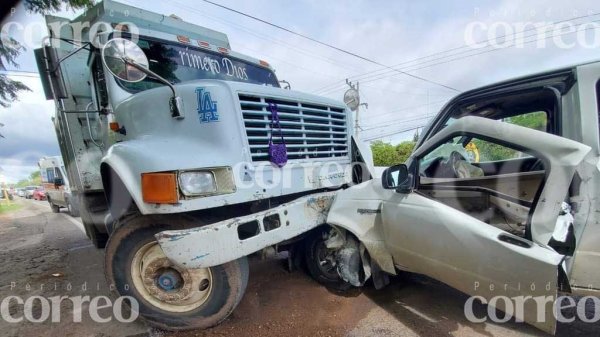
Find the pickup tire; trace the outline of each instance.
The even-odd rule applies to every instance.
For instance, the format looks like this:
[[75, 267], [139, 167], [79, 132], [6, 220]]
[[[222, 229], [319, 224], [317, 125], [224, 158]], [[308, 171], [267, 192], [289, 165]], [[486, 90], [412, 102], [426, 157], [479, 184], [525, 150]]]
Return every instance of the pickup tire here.
[[330, 289], [340, 292], [344, 292], [349, 290], [353, 287], [351, 284], [343, 280], [337, 273], [337, 268], [328, 261], [327, 256], [330, 253], [325, 245], [325, 241], [330, 227], [324, 226], [314, 230], [304, 241], [304, 257], [307, 269], [312, 278], [321, 284]]
[[59, 213], [60, 211], [60, 206], [56, 205], [52, 203], [51, 199], [48, 199], [48, 201], [50, 205], [51, 209], [53, 213]]
[[180, 229], [182, 224], [191, 222], [186, 218], [177, 215], [163, 216], [149, 216], [135, 215], [119, 220], [118, 226], [111, 235], [106, 247], [105, 260], [106, 277], [109, 284], [120, 296], [132, 296], [137, 300], [139, 313], [149, 324], [166, 330], [205, 329], [219, 324], [229, 316], [241, 301], [247, 285], [249, 272], [248, 262], [246, 257], [221, 265], [202, 269], [184, 269], [174, 265], [164, 256], [154, 236], [158, 232], [169, 229]]
[[72, 201], [69, 199], [66, 200], [66, 201], [69, 214], [73, 217], [79, 217], [80, 215], [79, 210], [76, 205], [74, 205]]

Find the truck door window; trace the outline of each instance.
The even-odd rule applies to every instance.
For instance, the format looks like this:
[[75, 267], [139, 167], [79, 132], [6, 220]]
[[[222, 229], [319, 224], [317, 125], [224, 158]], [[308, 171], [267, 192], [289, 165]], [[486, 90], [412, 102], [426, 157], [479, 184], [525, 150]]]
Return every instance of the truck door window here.
[[548, 117], [546, 111], [536, 111], [517, 115], [509, 117], [502, 119], [502, 121], [508, 123], [525, 127], [533, 129], [540, 131], [547, 132], [548, 126]]
[[58, 178], [63, 179], [60, 169], [57, 167], [53, 170], [55, 170], [55, 177]]
[[458, 136], [432, 150], [419, 161], [420, 176], [427, 178], [469, 178], [500, 175], [543, 170], [543, 163], [529, 154], [502, 144], [481, 139], [464, 136]]
[[51, 183], [54, 182], [55, 177], [54, 170], [53, 168], [47, 168], [46, 170], [47, 182]]
[[417, 191], [429, 197], [494, 226], [516, 235], [524, 236], [529, 213], [533, 206], [536, 194], [543, 185], [545, 174], [544, 168], [539, 159], [518, 149], [493, 141], [480, 139], [476, 137], [459, 136], [451, 139], [431, 151], [419, 160], [419, 179]]
[[449, 112], [443, 115], [443, 122], [438, 124], [432, 132], [426, 136], [429, 138], [442, 129], [449, 125], [455, 120], [468, 116], [476, 116], [500, 121], [526, 127], [537, 130], [554, 134], [560, 135], [560, 127], [559, 123], [560, 117], [560, 104], [554, 92], [546, 88], [511, 93], [504, 96], [493, 96], [487, 99], [482, 99], [478, 101], [470, 101], [460, 102], [453, 106]]
[[473, 139], [466, 147], [471, 155], [472, 161], [476, 163], [483, 162], [488, 162], [503, 161], [521, 158], [531, 157], [529, 154], [498, 144], [479, 139]]

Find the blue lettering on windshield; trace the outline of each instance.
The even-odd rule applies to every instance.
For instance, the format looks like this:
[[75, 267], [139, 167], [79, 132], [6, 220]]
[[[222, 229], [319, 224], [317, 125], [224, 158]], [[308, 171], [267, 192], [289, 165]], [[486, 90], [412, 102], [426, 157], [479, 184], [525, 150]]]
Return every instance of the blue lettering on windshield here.
[[219, 121], [219, 115], [217, 111], [217, 101], [212, 100], [210, 92], [205, 90], [205, 88], [199, 87], [196, 90], [198, 107], [197, 109], [199, 116], [200, 123], [206, 123], [215, 122]]

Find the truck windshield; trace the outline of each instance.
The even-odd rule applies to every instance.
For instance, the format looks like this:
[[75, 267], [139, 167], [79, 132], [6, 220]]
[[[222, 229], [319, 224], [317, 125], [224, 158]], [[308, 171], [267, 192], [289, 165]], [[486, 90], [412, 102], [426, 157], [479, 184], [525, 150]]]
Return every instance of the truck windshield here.
[[[279, 87], [278, 81], [274, 73], [269, 69], [232, 56], [201, 49], [195, 47], [140, 37], [138, 44], [143, 50], [148, 58], [150, 69], [174, 84], [195, 80], [206, 79], [215, 79], [265, 85]], [[140, 91], [162, 86], [162, 83], [151, 78], [147, 78], [141, 82], [131, 83], [119, 81], [124, 88], [130, 91]]]

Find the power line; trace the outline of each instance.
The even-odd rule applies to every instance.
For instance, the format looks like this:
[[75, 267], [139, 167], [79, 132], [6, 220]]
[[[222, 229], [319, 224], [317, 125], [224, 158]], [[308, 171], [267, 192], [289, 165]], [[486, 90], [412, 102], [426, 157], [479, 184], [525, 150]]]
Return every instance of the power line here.
[[[411, 63], [435, 56], [462, 49], [470, 48], [468, 45], [463, 45], [431, 54], [406, 61], [404, 61], [392, 66], [393, 67]], [[526, 29], [520, 32], [516, 32], [512, 34], [506, 34], [487, 39], [482, 39], [476, 42], [476, 44], [487, 43], [493, 40], [496, 40], [504, 38], [508, 36], [515, 37], [520, 34], [539, 29], [538, 27], [531, 27], [533, 28]], [[581, 19], [600, 15], [600, 12], [594, 13], [577, 17], [550, 23], [539, 28], [548, 28], [563, 23], [576, 21]], [[361, 77], [379, 72], [386, 70], [384, 69], [378, 69], [380, 70], [370, 71], [357, 75], [349, 76], [348, 78], [356, 80], [362, 80]], [[327, 85], [315, 91], [316, 92], [328, 91], [334, 87], [338, 87], [342, 84], [338, 82]], [[424, 61], [421, 64], [461, 54], [464, 54], [465, 51], [435, 59]], [[524, 39], [533, 36], [534, 34], [522, 38]], [[486, 48], [491, 46], [488, 45]], [[472, 50], [470, 49], [467, 52]]]
[[[166, 0], [171, 2], [209, 19], [239, 30], [263, 40], [278, 44], [297, 51], [301, 54], [326, 62], [340, 68], [355, 70], [356, 68], [347, 64], [341, 63], [340, 60], [336, 60], [326, 57], [318, 55], [315, 52], [301, 48], [274, 38], [259, 33], [249, 28], [213, 15], [210, 15], [193, 7], [191, 7], [177, 1], [171, 0]], [[389, 89], [383, 89], [378, 87], [378, 90], [382, 90], [392, 92], [403, 94], [420, 95], [428, 95], [424, 93], [406, 92], [400, 92]], [[308, 69], [279, 59], [280, 61], [292, 66], [305, 70]], [[327, 76], [331, 78], [338, 78], [332, 74]], [[324, 74], [318, 73], [310, 71], [321, 76], [326, 75]], [[241, 47], [248, 50], [252, 50], [252, 49], [243, 46]], [[269, 56], [268, 58], [278, 59], [277, 57]], [[383, 79], [387, 82], [391, 83], [393, 82]], [[368, 88], [373, 86], [367, 85]]]
[[303, 34], [296, 32], [284, 27], [259, 18], [223, 5], [207, 0], [202, 0], [205, 2], [210, 4], [235, 13], [265, 24], [311, 41], [313, 42], [327, 47], [346, 54], [379, 66], [387, 68], [399, 73], [436, 85], [455, 91], [460, 92], [458, 89], [415, 75], [398, 70], [386, 65], [355, 53], [315, 39]]
[[[455, 60], [478, 55], [498, 50], [500, 49], [493, 49], [484, 51], [474, 54], [463, 57], [452, 59], [437, 63], [440, 64], [451, 62]], [[543, 39], [551, 38], [557, 36], [568, 35], [574, 32], [567, 31], [567, 32], [556, 34], [549, 36], [544, 37]], [[537, 38], [532, 40], [526, 41], [522, 44], [527, 44], [541, 40], [543, 38]], [[432, 66], [436, 64], [433, 64], [410, 70], [408, 71], [413, 71], [424, 68]], [[366, 80], [364, 83], [372, 82], [378, 80], [378, 77], [370, 80]], [[582, 31], [586, 31], [592, 29], [596, 29], [596, 27], [590, 27]], [[600, 22], [600, 20], [590, 21], [590, 23], [596, 22]], [[375, 129], [376, 128], [370, 128], [368, 129], [364, 129], [364, 131]], [[435, 102], [429, 104], [442, 103], [441, 102]], [[393, 110], [389, 112], [385, 114], [388, 114], [394, 112]], [[400, 121], [400, 123], [406, 122], [408, 121]], [[505, 47], [506, 48], [511, 47], [513, 45]], [[406, 108], [407, 110], [412, 108]], [[418, 106], [414, 108], [421, 107]], [[376, 125], [381, 125], [380, 123]], [[534, 35], [528, 36], [530, 37]], [[402, 110], [404, 109], [399, 109]]]
[[423, 124], [421, 125], [404, 129], [395, 131], [385, 134], [383, 134], [372, 137], [363, 138], [362, 140], [365, 141], [369, 141], [383, 138], [403, 133], [425, 127], [428, 124]]
[[[459, 60], [476, 56], [509, 48], [513, 47], [514, 45], [503, 47], [498, 47], [494, 49], [486, 50], [472, 54], [467, 55], [446, 60], [431, 64], [425, 65], [419, 67], [419, 64], [415, 65], [418, 68], [406, 69], [411, 67], [405, 67], [406, 71], [415, 71]], [[524, 45], [559, 36], [568, 35], [576, 32], [568, 31], [563, 33], [538, 38], [523, 42]], [[393, 76], [392, 72], [388, 72], [381, 74], [383, 76], [367, 79], [362, 79], [363, 83], [368, 83]], [[598, 28], [596, 27], [589, 27], [581, 31], [586, 31]], [[591, 23], [600, 22], [599, 20], [588, 22]]]
[[[437, 101], [408, 107], [391, 110], [385, 113], [378, 115], [374, 115], [373, 118], [376, 118], [384, 116], [402, 111], [411, 110], [438, 104], [447, 102], [449, 100], [441, 100]], [[379, 124], [383, 122], [378, 122], [378, 124], [366, 125], [367, 126], [379, 125]]]
[[[419, 65], [427, 63], [434, 60], [424, 62], [420, 64], [416, 64], [412, 66], [408, 66], [402, 69], [408, 72], [416, 71], [422, 69], [463, 59], [476, 56], [483, 54], [497, 51], [513, 47], [515, 44], [501, 47], [496, 47], [493, 49], [486, 50], [472, 54], [454, 58], [446, 60], [436, 63], [426, 65], [419, 67]], [[386, 78], [394, 76], [391, 71], [387, 71], [387, 72], [375, 75], [375, 76], [382, 75], [382, 76], [377, 77], [369, 76], [372, 78], [366, 78], [362, 79], [363, 83], [368, 83], [380, 80]], [[562, 33], [546, 36], [523, 42], [523, 45], [559, 36], [567, 35], [572, 34], [577, 32], [573, 31], [568, 31]], [[339, 90], [339, 88], [335, 88], [326, 90], [321, 93], [322, 94], [332, 91]], [[598, 27], [589, 27], [581, 31], [595, 30]], [[587, 23], [591, 23], [600, 22], [600, 20], [594, 20]], [[418, 68], [408, 69], [415, 66]], [[460, 54], [450, 55], [451, 56], [455, 56]], [[531, 35], [525, 38], [527, 38], [535, 35]]]
[[398, 120], [393, 123], [383, 123], [375, 125], [368, 125], [368, 127], [364, 128], [363, 131], [367, 131], [377, 129], [379, 130], [384, 129], [388, 127], [397, 126], [400, 124], [402, 124], [416, 121], [420, 121], [426, 119], [430, 119], [433, 117], [429, 116], [421, 116], [423, 117], [419, 117], [411, 119], [402, 120]]

